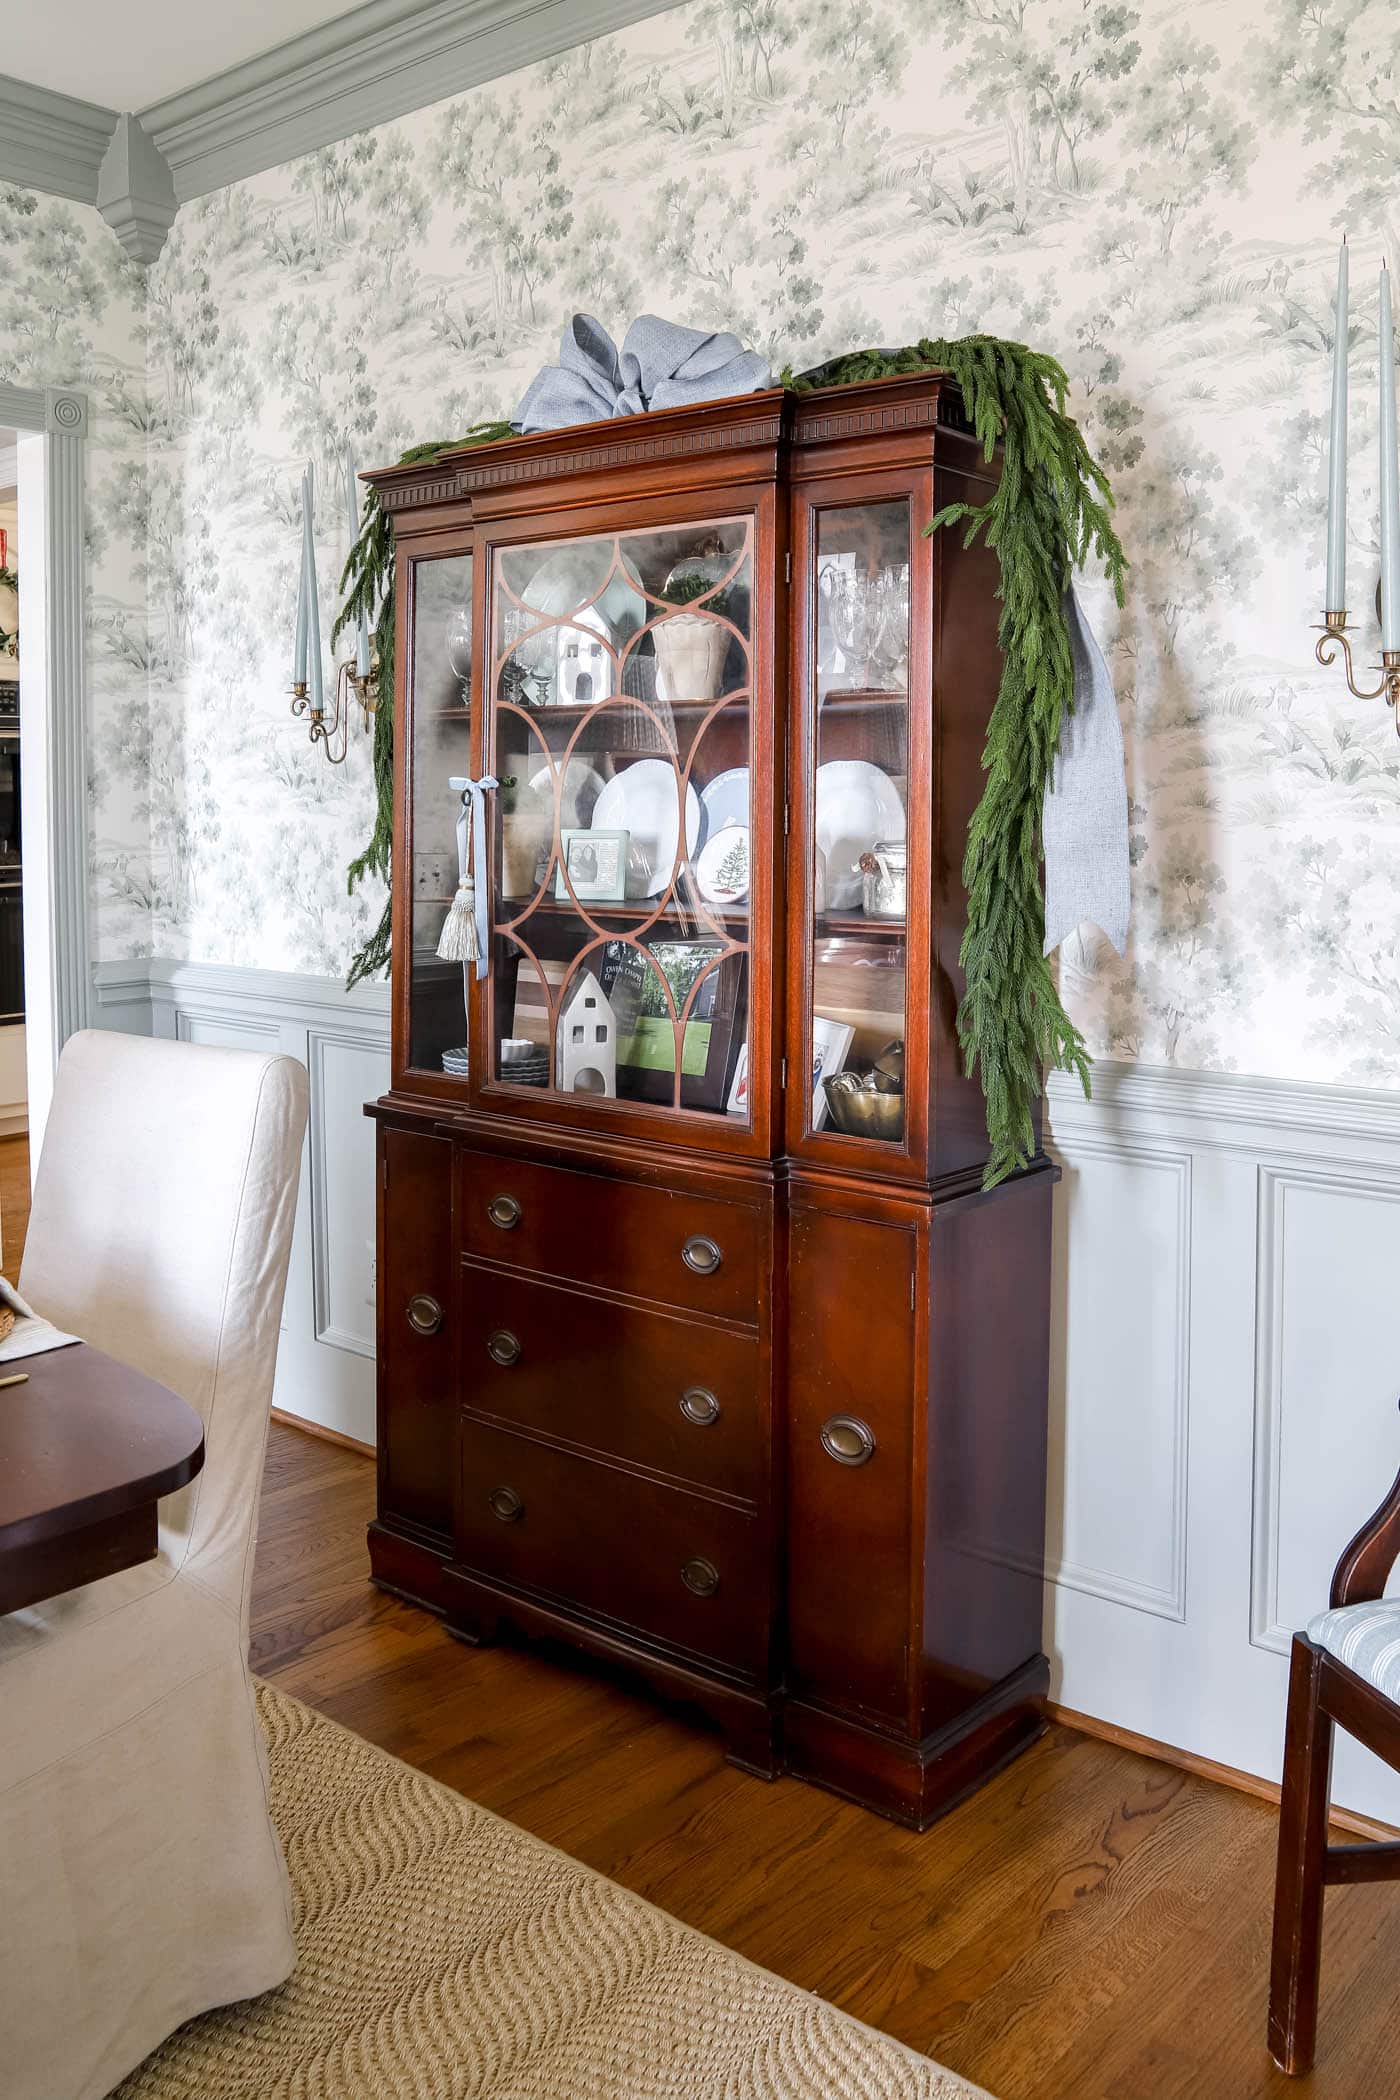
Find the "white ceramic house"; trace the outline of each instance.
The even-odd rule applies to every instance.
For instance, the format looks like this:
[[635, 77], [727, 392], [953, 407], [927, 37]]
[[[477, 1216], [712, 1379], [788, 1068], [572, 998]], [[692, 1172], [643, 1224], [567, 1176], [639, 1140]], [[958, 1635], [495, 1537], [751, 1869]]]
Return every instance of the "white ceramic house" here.
[[616, 1093], [616, 1026], [614, 1012], [596, 977], [590, 972], [583, 973], [559, 1018], [556, 1056], [558, 1088], [569, 1093], [575, 1091], [613, 1097]]

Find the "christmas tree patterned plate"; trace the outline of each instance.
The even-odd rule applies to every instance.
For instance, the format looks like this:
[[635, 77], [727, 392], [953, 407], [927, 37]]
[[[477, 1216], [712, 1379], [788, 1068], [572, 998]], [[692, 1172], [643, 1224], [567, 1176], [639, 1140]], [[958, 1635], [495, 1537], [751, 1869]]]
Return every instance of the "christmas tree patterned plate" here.
[[698, 855], [694, 865], [696, 883], [703, 897], [710, 903], [722, 906], [732, 905], [746, 898], [749, 890], [750, 833], [747, 824], [729, 823], [712, 833]]
[[741, 766], [723, 771], [700, 790], [703, 830], [701, 839], [707, 839], [725, 826], [736, 824], [747, 826], [749, 822], [750, 780], [749, 768]]

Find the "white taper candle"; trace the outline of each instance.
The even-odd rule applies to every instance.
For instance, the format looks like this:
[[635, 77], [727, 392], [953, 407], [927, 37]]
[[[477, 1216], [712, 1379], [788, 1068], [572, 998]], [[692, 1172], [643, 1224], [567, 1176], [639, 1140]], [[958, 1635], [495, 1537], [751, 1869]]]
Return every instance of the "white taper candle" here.
[[[347, 444], [345, 459], [348, 521], [352, 548], [359, 534], [360, 522], [358, 503], [358, 486], [353, 452]], [[357, 617], [356, 640], [356, 664], [358, 677], [363, 680], [368, 676], [370, 659], [367, 618], [362, 608]]]
[[1390, 274], [1383, 262], [1380, 280], [1379, 327], [1380, 409], [1380, 525], [1382, 650], [1400, 649], [1400, 453], [1397, 448], [1395, 345]]
[[1329, 456], [1329, 486], [1325, 610], [1330, 613], [1345, 608], [1346, 564], [1347, 442], [1348, 400], [1348, 325], [1349, 253], [1345, 234], [1339, 252], [1335, 307], [1333, 372]]
[[308, 465], [306, 485], [306, 539], [309, 659], [308, 663], [310, 704], [314, 710], [322, 710], [324, 703], [322, 655], [314, 539], [314, 469]]
[[304, 469], [301, 481], [302, 525], [294, 650], [294, 664], [293, 679], [295, 684], [304, 686], [307, 676], [307, 636], [308, 630], [307, 589], [308, 569], [307, 552], [309, 528], [307, 474]]

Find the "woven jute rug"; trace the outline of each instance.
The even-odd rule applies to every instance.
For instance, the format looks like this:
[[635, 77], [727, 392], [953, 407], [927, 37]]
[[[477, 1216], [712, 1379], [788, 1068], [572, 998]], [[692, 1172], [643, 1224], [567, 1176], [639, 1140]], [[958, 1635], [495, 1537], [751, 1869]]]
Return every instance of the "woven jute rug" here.
[[300, 1957], [292, 1979], [277, 1991], [189, 2022], [119, 2088], [117, 2100], [969, 2100], [979, 2089], [685, 1927], [647, 1903], [264, 1684], [258, 1700], [270, 1747], [273, 1814], [288, 1856]]

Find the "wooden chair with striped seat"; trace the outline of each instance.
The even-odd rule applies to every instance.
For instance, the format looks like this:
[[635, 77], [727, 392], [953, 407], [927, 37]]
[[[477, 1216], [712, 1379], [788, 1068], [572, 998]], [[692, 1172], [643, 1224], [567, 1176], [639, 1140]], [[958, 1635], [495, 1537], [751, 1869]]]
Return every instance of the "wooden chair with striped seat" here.
[[1337, 1724], [1394, 1768], [1400, 1771], [1400, 1598], [1385, 1598], [1385, 1586], [1400, 1552], [1400, 1481], [1398, 1476], [1384, 1502], [1346, 1547], [1333, 1575], [1329, 1608], [1294, 1637], [1287, 1713], [1274, 1917], [1268, 2036], [1272, 2057], [1284, 2072], [1296, 2076], [1312, 2068], [1316, 2038], [1324, 1891], [1331, 1885], [1400, 1878], [1400, 1842], [1330, 1845], [1328, 1839], [1333, 1731]]

